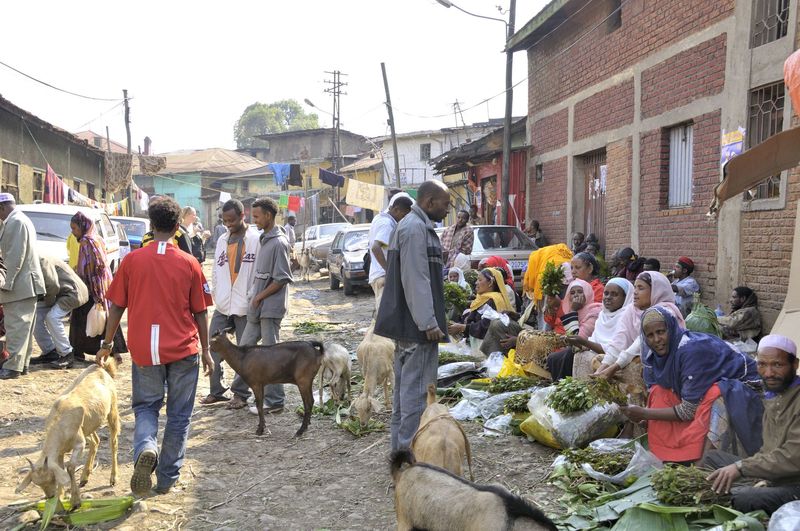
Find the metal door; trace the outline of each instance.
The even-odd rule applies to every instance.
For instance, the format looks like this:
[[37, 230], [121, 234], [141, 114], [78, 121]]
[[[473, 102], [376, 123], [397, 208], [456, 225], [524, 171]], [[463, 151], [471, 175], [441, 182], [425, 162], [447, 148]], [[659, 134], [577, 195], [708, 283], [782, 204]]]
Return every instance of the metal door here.
[[606, 152], [603, 150], [583, 156], [583, 161], [585, 192], [584, 197], [585, 203], [585, 228], [586, 236], [591, 233], [595, 234], [600, 242], [601, 248], [605, 249], [605, 231], [606, 219], [605, 202], [607, 173]]

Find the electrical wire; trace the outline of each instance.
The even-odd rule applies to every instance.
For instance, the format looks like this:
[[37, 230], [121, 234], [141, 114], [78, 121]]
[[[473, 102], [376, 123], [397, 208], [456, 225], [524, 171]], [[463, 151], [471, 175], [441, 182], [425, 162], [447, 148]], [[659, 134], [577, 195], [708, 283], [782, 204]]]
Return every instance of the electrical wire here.
[[[91, 120], [74, 129], [80, 131], [80, 130], [98, 120], [112, 111], [118, 107], [122, 106], [124, 103], [124, 99], [118, 103]], [[131, 99], [133, 98], [129, 98], [129, 100]]]
[[100, 98], [88, 96], [62, 89], [51, 84], [36, 78], [0, 60], [0, 65], [4, 66], [14, 71], [23, 76], [48, 87], [61, 92], [81, 98], [96, 101], [120, 101], [122, 98]]

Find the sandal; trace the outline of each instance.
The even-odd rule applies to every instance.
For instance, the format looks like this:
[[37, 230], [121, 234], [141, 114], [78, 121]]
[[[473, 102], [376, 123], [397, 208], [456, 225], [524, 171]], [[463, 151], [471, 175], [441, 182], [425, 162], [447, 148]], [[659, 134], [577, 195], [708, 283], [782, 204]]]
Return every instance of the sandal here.
[[245, 400], [240, 397], [235, 395], [229, 402], [226, 408], [230, 410], [236, 410], [244, 408], [247, 404]]
[[216, 403], [229, 401], [230, 399], [226, 397], [220, 397], [209, 394], [199, 401], [203, 405], [211, 405]]

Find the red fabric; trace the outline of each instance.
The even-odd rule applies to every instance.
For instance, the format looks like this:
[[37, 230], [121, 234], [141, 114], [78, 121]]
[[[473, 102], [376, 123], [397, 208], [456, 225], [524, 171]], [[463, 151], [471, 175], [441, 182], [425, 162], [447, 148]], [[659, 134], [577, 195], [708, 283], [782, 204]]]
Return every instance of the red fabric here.
[[593, 291], [594, 297], [594, 302], [598, 303], [602, 303], [604, 292], [604, 285], [599, 278], [595, 278], [589, 283]]
[[560, 334], [563, 335], [567, 333], [562, 323], [560, 318], [563, 314], [560, 307], [559, 307], [557, 315], [550, 315], [546, 313], [544, 315], [544, 320], [556, 334]]
[[154, 242], [152, 244], [132, 252], [120, 263], [120, 267], [106, 295], [114, 305], [128, 309], [128, 344], [132, 359], [139, 366], [161, 365], [170, 363], [198, 353], [198, 336], [193, 314], [201, 312], [213, 304], [208, 284], [196, 259], [170, 243]]
[[792, 101], [792, 106], [795, 114], [800, 114], [800, 49], [791, 54], [784, 63], [784, 79], [786, 88]]
[[[709, 430], [712, 404], [721, 394], [718, 385], [714, 384], [707, 392], [697, 408], [694, 419], [688, 422], [676, 421], [648, 421], [648, 440], [650, 451], [662, 460], [676, 462], [697, 461], [702, 457], [707, 435]], [[648, 408], [666, 408], [676, 406], [682, 401], [673, 391], [656, 384], [649, 391]]]
[[288, 199], [288, 210], [295, 212], [299, 211], [300, 207], [300, 199], [302, 199], [298, 196], [290, 195]]
[[43, 203], [66, 204], [66, 197], [64, 197], [64, 183], [49, 165], [46, 166], [46, 172], [44, 185], [43, 198]]

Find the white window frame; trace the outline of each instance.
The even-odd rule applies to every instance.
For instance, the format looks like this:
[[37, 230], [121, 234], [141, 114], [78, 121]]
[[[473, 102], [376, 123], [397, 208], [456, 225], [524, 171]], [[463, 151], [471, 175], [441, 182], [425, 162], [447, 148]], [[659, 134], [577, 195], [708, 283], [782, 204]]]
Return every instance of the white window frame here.
[[693, 123], [684, 123], [669, 128], [669, 174], [667, 206], [669, 209], [691, 207], [693, 198]]

